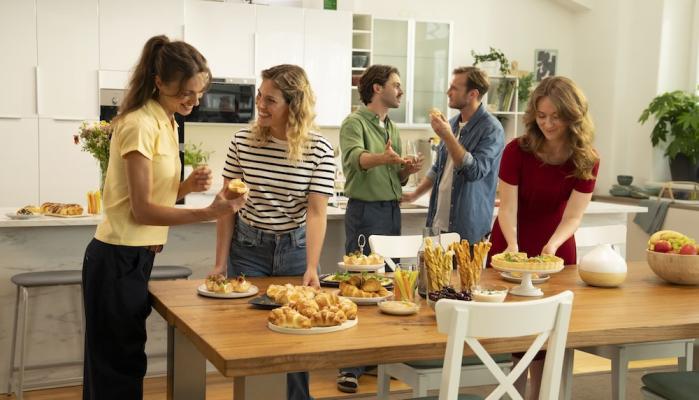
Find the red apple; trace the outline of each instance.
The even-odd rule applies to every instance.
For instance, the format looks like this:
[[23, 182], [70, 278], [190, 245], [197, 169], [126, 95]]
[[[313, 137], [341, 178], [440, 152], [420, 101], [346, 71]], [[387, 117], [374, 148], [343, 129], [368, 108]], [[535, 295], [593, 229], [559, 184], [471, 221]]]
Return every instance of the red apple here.
[[672, 246], [669, 241], [663, 240], [659, 240], [654, 244], [653, 251], [657, 252], [666, 253], [673, 251], [672, 250]]
[[697, 251], [696, 247], [692, 244], [687, 243], [680, 248], [679, 253], [679, 254], [686, 255], [696, 255]]

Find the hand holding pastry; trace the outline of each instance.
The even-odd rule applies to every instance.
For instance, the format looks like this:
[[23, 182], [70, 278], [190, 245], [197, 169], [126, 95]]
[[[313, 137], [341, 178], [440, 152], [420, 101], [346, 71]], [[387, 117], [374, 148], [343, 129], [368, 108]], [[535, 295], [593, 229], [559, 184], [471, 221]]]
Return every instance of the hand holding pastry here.
[[208, 166], [204, 165], [200, 165], [195, 168], [189, 176], [185, 179], [185, 184], [189, 185], [190, 192], [202, 192], [207, 190], [210, 188], [212, 181], [212, 171]]
[[240, 210], [244, 206], [247, 197], [244, 195], [231, 200], [227, 199], [224, 194], [225, 188], [220, 192], [218, 193], [208, 208], [211, 213], [213, 218], [216, 218], [222, 215], [227, 214], [234, 214]]
[[248, 193], [249, 190], [247, 186], [241, 179], [237, 178], [230, 180], [227, 186], [226, 197], [229, 199], [234, 199]]
[[451, 128], [445, 116], [441, 112], [441, 111], [433, 107], [430, 111], [430, 123], [432, 128], [437, 135], [442, 138], [446, 135], [451, 133]]

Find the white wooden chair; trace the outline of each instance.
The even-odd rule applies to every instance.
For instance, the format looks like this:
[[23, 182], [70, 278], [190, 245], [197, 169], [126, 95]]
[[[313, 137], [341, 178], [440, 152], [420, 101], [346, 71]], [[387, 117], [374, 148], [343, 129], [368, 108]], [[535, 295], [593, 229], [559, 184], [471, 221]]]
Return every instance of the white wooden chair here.
[[[413, 388], [413, 397], [425, 396], [428, 390], [439, 388], [442, 371], [442, 360], [433, 360], [429, 361], [419, 361], [408, 363], [399, 363], [379, 365], [377, 378], [378, 386], [377, 398], [388, 398], [390, 377], [398, 378]], [[368, 240], [372, 251], [385, 257], [388, 264], [395, 270], [395, 266], [391, 258], [415, 258], [422, 242], [422, 235], [391, 236], [371, 235]], [[477, 357], [465, 357], [463, 361], [460, 385], [462, 387], [492, 384], [497, 382]], [[440, 244], [445, 247], [452, 243], [460, 241], [460, 234], [452, 232], [440, 234]], [[503, 355], [498, 358], [498, 365], [505, 373], [509, 372], [512, 364], [510, 355]]]
[[[487, 396], [485, 400], [499, 399], [507, 393], [511, 399], [523, 399], [513, 385], [516, 380], [526, 369], [536, 354], [548, 339], [547, 349], [539, 399], [544, 400], [558, 399], [565, 347], [572, 306], [573, 294], [570, 290], [554, 296], [531, 301], [504, 303], [489, 303], [467, 302], [455, 300], [440, 300], [436, 305], [438, 331], [449, 334], [445, 356], [444, 371], [442, 375], [439, 396], [439, 400], [457, 399], [459, 391], [460, 367], [465, 341], [497, 380], [498, 386]], [[523, 337], [537, 335], [522, 359], [508, 375], [504, 374], [478, 339]]]
[[[659, 358], [678, 357], [678, 366], [680, 371], [691, 371], [693, 362], [693, 349], [694, 339], [668, 341], [587, 347], [576, 349], [612, 360], [612, 396], [614, 400], [626, 400], [626, 387], [629, 361]], [[603, 244], [609, 244], [624, 256], [621, 246], [626, 243], [626, 227], [618, 225], [609, 226], [579, 227], [575, 234], [576, 246], [579, 248], [592, 247]], [[572, 382], [573, 352], [571, 348], [566, 355], [566, 368], [564, 372], [566, 381]], [[565, 399], [570, 399], [570, 389], [565, 395]], [[571, 388], [570, 383], [566, 387]]]
[[[418, 251], [422, 242], [422, 235], [416, 235], [392, 236], [384, 235], [372, 235], [368, 238], [371, 251], [386, 258], [386, 263], [395, 271], [396, 265], [391, 258], [409, 258], [416, 259]], [[440, 245], [445, 248], [451, 243], [460, 241], [460, 235], [454, 232], [446, 233], [440, 235]]]

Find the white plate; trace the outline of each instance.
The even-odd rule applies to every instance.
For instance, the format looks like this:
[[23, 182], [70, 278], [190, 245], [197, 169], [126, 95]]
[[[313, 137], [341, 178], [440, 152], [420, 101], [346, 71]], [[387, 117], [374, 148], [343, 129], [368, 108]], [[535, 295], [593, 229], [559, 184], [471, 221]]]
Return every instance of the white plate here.
[[48, 213], [43, 214], [46, 216], [64, 218], [79, 218], [92, 216], [89, 214], [71, 215], [67, 215]]
[[348, 299], [359, 305], [370, 305], [377, 304], [392, 297], [394, 293], [389, 291], [387, 296], [381, 297], [356, 297], [342, 296], [339, 289], [333, 292], [341, 297]]
[[242, 298], [251, 296], [257, 294], [259, 290], [255, 285], [251, 285], [247, 292], [239, 292], [223, 293], [219, 293], [208, 291], [205, 284], [201, 284], [197, 289], [198, 294], [208, 297], [217, 298], [228, 298], [226, 299], [235, 298]]
[[383, 263], [379, 264], [361, 265], [347, 265], [343, 262], [338, 262], [338, 266], [343, 269], [349, 271], [370, 271], [374, 272], [384, 267], [386, 265]]
[[419, 305], [412, 303], [405, 302], [401, 301], [383, 301], [378, 303], [378, 306], [381, 311], [387, 314], [398, 315], [411, 315], [417, 313], [419, 310]]
[[33, 214], [29, 215], [25, 215], [13, 213], [6, 213], [5, 215], [9, 218], [15, 220], [24, 220], [38, 218], [42, 216]]
[[268, 328], [275, 332], [288, 334], [307, 335], [329, 333], [343, 330], [351, 328], [357, 325], [358, 321], [358, 317], [353, 320], [348, 320], [341, 324], [336, 326], [324, 327], [312, 327], [308, 329], [283, 327], [275, 325], [268, 321]]
[[[500, 274], [504, 280], [511, 282], [518, 283], [520, 283], [522, 279], [521, 277], [517, 277], [512, 275], [508, 272], [500, 272]], [[542, 283], [550, 279], [550, 275], [546, 274], [542, 276], [542, 274], [539, 274], [540, 278], [536, 278], [532, 277], [532, 283]]]

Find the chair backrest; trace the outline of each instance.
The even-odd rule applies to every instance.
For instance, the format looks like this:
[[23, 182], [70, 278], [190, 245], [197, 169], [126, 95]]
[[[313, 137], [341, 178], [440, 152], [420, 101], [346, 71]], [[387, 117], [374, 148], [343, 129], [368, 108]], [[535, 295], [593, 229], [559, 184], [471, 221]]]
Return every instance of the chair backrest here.
[[[417, 254], [422, 242], [422, 235], [416, 235], [390, 236], [386, 235], [372, 235], [368, 237], [371, 251], [384, 257], [388, 265], [395, 270], [395, 265], [391, 259], [394, 258], [416, 258]], [[455, 232], [445, 233], [440, 235], [440, 242], [441, 246], [446, 248], [451, 243], [460, 241], [460, 234]]]
[[[526, 373], [526, 369], [533, 358], [548, 339], [548, 343], [539, 400], [550, 400], [558, 398], [565, 346], [573, 299], [573, 294], [570, 290], [551, 297], [530, 301], [503, 303], [490, 303], [468, 302], [456, 300], [441, 300], [436, 303], [438, 331], [449, 334], [440, 389], [439, 400], [456, 399], [458, 395], [464, 344], [465, 341], [498, 381], [499, 385], [485, 400], [498, 399], [507, 392], [512, 399], [523, 399], [512, 385], [522, 373]], [[506, 377], [502, 371], [477, 339], [519, 337], [537, 335], [522, 359]]]

